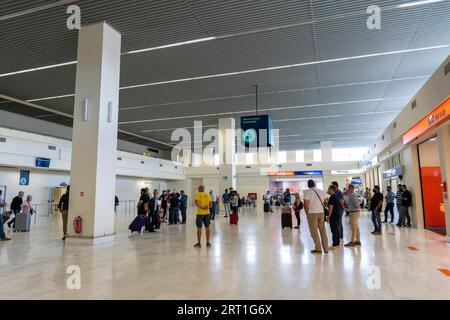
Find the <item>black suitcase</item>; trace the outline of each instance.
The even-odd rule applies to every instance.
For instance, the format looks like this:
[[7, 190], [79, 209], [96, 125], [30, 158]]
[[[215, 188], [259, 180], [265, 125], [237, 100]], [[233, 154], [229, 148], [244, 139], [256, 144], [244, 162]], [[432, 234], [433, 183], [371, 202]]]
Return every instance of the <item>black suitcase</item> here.
[[269, 203], [265, 202], [264, 205], [264, 212], [270, 212], [270, 207]]
[[287, 228], [293, 228], [292, 225], [292, 214], [290, 213], [282, 213], [281, 216], [281, 225], [282, 229]]

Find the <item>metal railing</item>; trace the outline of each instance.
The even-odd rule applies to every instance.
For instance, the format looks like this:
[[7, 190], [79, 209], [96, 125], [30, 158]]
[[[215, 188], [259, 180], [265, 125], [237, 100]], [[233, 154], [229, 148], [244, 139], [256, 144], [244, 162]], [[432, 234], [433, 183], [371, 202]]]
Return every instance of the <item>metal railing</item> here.
[[119, 205], [117, 208], [116, 214], [117, 213], [122, 212], [126, 214], [124, 215], [136, 215], [136, 209], [137, 211], [136, 204], [136, 200], [122, 200], [124, 201], [119, 201]]

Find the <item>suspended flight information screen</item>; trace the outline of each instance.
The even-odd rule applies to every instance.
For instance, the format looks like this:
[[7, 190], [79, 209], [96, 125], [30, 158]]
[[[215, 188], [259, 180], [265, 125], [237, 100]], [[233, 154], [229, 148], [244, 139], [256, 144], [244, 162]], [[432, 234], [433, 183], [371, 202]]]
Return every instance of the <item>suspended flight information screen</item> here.
[[[242, 140], [242, 144], [248, 147], [250, 146], [265, 147], [271, 147], [274, 145], [272, 132], [273, 126], [273, 122], [269, 115], [256, 115], [254, 116], [249, 116], [241, 117]], [[263, 134], [265, 136], [259, 136]]]

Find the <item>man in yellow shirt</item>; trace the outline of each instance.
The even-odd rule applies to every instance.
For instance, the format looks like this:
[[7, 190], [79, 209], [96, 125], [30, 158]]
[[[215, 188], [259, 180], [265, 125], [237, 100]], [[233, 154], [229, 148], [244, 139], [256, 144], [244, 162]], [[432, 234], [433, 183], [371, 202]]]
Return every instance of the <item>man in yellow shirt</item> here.
[[202, 225], [204, 224], [206, 231], [207, 247], [211, 247], [210, 241], [210, 227], [209, 229], [210, 221], [210, 208], [212, 208], [212, 199], [210, 195], [205, 192], [205, 188], [202, 184], [198, 188], [198, 192], [195, 197], [195, 204], [197, 208], [196, 224], [197, 226], [197, 243], [193, 246], [201, 249], [201, 241]]

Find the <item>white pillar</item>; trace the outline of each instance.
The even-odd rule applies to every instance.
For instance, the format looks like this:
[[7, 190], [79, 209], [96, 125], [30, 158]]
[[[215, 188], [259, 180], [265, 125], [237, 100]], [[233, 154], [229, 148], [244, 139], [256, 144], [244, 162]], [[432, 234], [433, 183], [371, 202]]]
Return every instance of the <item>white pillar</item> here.
[[441, 174], [441, 178], [442, 182], [446, 182], [447, 186], [447, 195], [444, 194], [445, 213], [447, 241], [450, 242], [450, 208], [449, 189], [448, 191], [450, 180], [450, 126], [446, 126], [439, 130], [438, 135], [439, 146], [440, 154]]
[[[109, 236], [113, 235], [115, 222], [114, 203], [116, 175], [118, 113], [121, 43], [121, 35], [107, 24], [103, 22], [82, 27], [79, 33], [76, 81], [76, 90], [74, 110], [71, 170], [71, 186], [68, 229], [70, 240], [77, 238], [84, 238], [93, 243], [109, 240]], [[76, 234], [72, 226], [73, 219], [78, 216], [82, 216], [82, 233]]]
[[219, 168], [219, 194], [223, 194], [224, 190], [230, 187], [237, 188], [236, 183], [236, 165], [235, 161], [236, 147], [236, 137], [235, 122], [234, 118], [220, 118], [219, 121], [219, 130], [220, 134], [219, 139], [219, 157], [220, 161]]
[[310, 163], [314, 162], [314, 151], [312, 150], [304, 150], [304, 159], [305, 163]]
[[296, 150], [290, 150], [286, 152], [286, 157], [287, 163], [295, 163], [297, 162], [296, 155], [297, 155]]
[[331, 141], [322, 141], [320, 142], [322, 158], [322, 162], [331, 162], [332, 160], [332, 145]]

